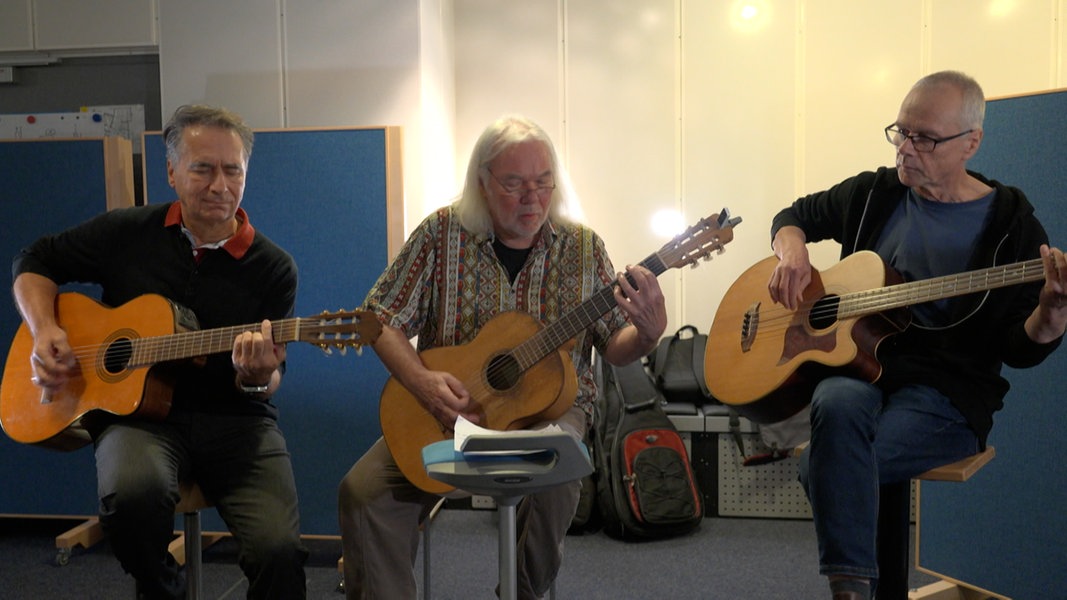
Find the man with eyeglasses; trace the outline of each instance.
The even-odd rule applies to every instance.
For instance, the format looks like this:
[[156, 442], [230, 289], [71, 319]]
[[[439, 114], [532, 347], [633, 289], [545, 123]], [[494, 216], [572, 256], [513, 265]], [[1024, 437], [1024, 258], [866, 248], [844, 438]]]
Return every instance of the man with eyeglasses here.
[[1046, 280], [912, 306], [912, 325], [878, 346], [882, 375], [875, 383], [843, 376], [828, 377], [817, 384], [811, 403], [811, 441], [801, 458], [800, 477], [810, 500], [818, 539], [820, 572], [828, 577], [834, 600], [869, 599], [878, 582], [877, 531], [880, 486], [900, 486], [926, 470], [970, 456], [984, 448], [995, 411], [1001, 409], [1008, 384], [1000, 375], [1002, 363], [1017, 368], [1037, 365], [1059, 345], [1067, 325], [1067, 263], [1061, 250], [1049, 247], [1047, 235], [1021, 191], [967, 170], [966, 163], [978, 150], [983, 136], [984, 96], [978, 83], [965, 74], [946, 70], [921, 78], [904, 98], [896, 121], [884, 129], [887, 140], [896, 147], [896, 166], [854, 176], [826, 190], [801, 198], [775, 216], [772, 228], [773, 248], [780, 261], [769, 282], [770, 297], [791, 310], [798, 308], [812, 275], [806, 243], [832, 238], [842, 245], [841, 258], [860, 250], [872, 250], [909, 282], [1042, 257]]
[[[587, 435], [596, 391], [591, 362], [594, 347], [612, 364], [626, 365], [653, 350], [666, 325], [665, 301], [655, 276], [641, 265], [625, 270], [631, 281], [614, 271], [601, 238], [591, 229], [567, 219], [564, 211], [576, 201], [553, 145], [543, 129], [524, 117], [507, 116], [489, 125], [478, 140], [471, 156], [462, 193], [456, 202], [431, 214], [410, 235], [403, 248], [369, 292], [363, 306], [377, 314], [384, 327], [373, 347], [390, 372], [436, 420], [441, 431], [452, 431], [459, 416], [479, 424], [483, 413], [473, 381], [463, 381], [453, 373], [428, 367], [408, 340], [418, 336], [418, 352], [470, 344], [486, 324], [508, 310], [524, 313], [543, 325], [555, 322], [618, 277], [614, 306], [569, 342], [568, 355], [577, 378], [577, 394], [562, 416], [531, 424], [532, 430], [554, 424], [581, 440]], [[405, 477], [384, 439], [379, 439], [340, 482], [339, 506], [344, 558], [344, 582], [347, 598], [415, 599], [417, 590], [413, 570], [418, 542], [417, 529], [440, 497], [417, 487]], [[538, 599], [548, 590], [562, 563], [562, 544], [579, 502], [579, 481], [526, 497], [517, 508], [517, 597]], [[509, 348], [527, 340], [520, 335], [497, 341], [500, 348]]]

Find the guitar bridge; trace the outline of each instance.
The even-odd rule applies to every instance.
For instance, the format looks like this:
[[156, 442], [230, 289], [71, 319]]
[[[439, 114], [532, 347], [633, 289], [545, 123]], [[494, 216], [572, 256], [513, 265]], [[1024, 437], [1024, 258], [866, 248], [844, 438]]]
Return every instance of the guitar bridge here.
[[745, 313], [741, 330], [741, 347], [743, 352], [750, 351], [758, 330], [759, 324], [759, 314], [760, 304], [757, 300]]

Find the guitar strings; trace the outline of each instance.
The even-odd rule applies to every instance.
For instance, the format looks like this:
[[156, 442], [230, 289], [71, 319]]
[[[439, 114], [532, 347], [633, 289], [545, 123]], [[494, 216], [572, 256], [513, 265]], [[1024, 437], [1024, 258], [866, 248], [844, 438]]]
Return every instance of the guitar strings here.
[[[206, 330], [199, 330], [147, 337], [120, 337], [104, 343], [85, 344], [72, 346], [72, 355], [80, 367], [94, 370], [101, 366], [129, 369], [147, 366], [160, 362], [224, 352], [232, 350], [233, 340], [241, 333], [258, 330], [261, 325], [257, 323]], [[343, 326], [346, 321], [341, 317], [326, 315], [322, 317], [313, 317], [282, 319], [272, 322], [275, 338], [287, 341], [296, 341], [300, 330], [330, 322]], [[312, 343], [322, 343], [328, 345], [362, 345], [351, 338], [342, 336], [358, 334], [354, 331], [342, 333], [320, 333], [321, 338]]]
[[[591, 323], [615, 306], [614, 289], [618, 282], [617, 277], [609, 285], [599, 288], [580, 304], [553, 322], [541, 329], [527, 340], [499, 354], [511, 356], [517, 365], [516, 373], [520, 376], [541, 360], [560, 347]], [[462, 382], [472, 399], [484, 398], [492, 395], [493, 391], [490, 381], [504, 379], [505, 371], [511, 368], [507, 361], [498, 360], [485, 369], [485, 376], [481, 377], [481, 370], [471, 374], [471, 379]], [[647, 266], [651, 271], [656, 272], [653, 268]]]
[[[805, 322], [825, 322], [829, 327], [841, 320], [909, 306], [923, 302], [967, 294], [1042, 279], [1044, 274], [1041, 258], [1002, 267], [993, 267], [972, 272], [906, 283], [839, 295], [829, 292], [821, 298], [803, 301], [794, 312], [777, 304], [772, 308], [758, 310], [758, 331], [780, 331]], [[747, 309], [738, 314], [725, 315], [733, 322], [749, 314]]]

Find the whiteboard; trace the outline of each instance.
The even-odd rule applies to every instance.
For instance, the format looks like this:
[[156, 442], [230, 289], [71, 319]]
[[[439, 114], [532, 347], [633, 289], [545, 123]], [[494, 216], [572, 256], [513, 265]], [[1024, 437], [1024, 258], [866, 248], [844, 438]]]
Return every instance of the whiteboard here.
[[106, 133], [104, 114], [92, 112], [58, 112], [48, 113], [0, 114], [0, 139], [16, 140], [21, 139], [45, 139], [49, 138], [62, 139], [69, 138], [104, 137]]

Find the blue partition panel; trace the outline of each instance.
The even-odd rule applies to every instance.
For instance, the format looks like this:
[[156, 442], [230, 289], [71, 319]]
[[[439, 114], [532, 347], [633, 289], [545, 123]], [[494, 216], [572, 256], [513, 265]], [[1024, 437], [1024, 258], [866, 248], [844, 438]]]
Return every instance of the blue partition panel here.
[[[1067, 348], [1061, 348], [1036, 369], [1004, 371], [1012, 385], [1003, 410], [997, 413], [990, 443], [997, 448], [997, 457], [966, 483], [921, 483], [919, 564], [924, 568], [1015, 599], [1063, 597], [1067, 554], [1067, 509], [1067, 472], [1061, 452], [1067, 447], [1067, 396], [1063, 387], [1067, 370]], [[1067, 92], [1058, 92], [997, 100], [988, 102], [983, 145], [969, 166], [985, 175], [1023, 190], [1033, 204], [1054, 246], [1067, 249], [1067, 105]]]
[[[104, 162], [104, 141], [99, 138], [62, 140], [0, 141], [0, 168], [3, 184], [0, 188], [0, 255], [6, 274], [4, 299], [0, 306], [0, 360], [6, 363], [9, 346], [21, 321], [10, 295], [10, 264], [17, 252], [40, 236], [67, 228], [106, 210], [106, 192]], [[19, 444], [0, 434], [0, 514], [93, 515], [97, 513], [95, 467], [91, 448], [83, 448], [73, 452], [60, 452]], [[98, 297], [94, 291], [85, 286], [70, 288]]]
[[[325, 311], [357, 308], [387, 262], [386, 214], [386, 133], [384, 128], [367, 129], [257, 131], [243, 203], [253, 225], [291, 253], [298, 264], [300, 278], [296, 315], [309, 316]], [[378, 400], [388, 374], [371, 348], [357, 354], [326, 356], [315, 346], [293, 343], [288, 347], [288, 369], [281, 389], [274, 399], [293, 459], [301, 506], [303, 534], [337, 535], [337, 485], [352, 464], [380, 435]], [[170, 202], [176, 197], [167, 182], [165, 151], [160, 133], [146, 135], [144, 152], [147, 202]], [[222, 529], [222, 522], [213, 513], [204, 519], [207, 529]]]

